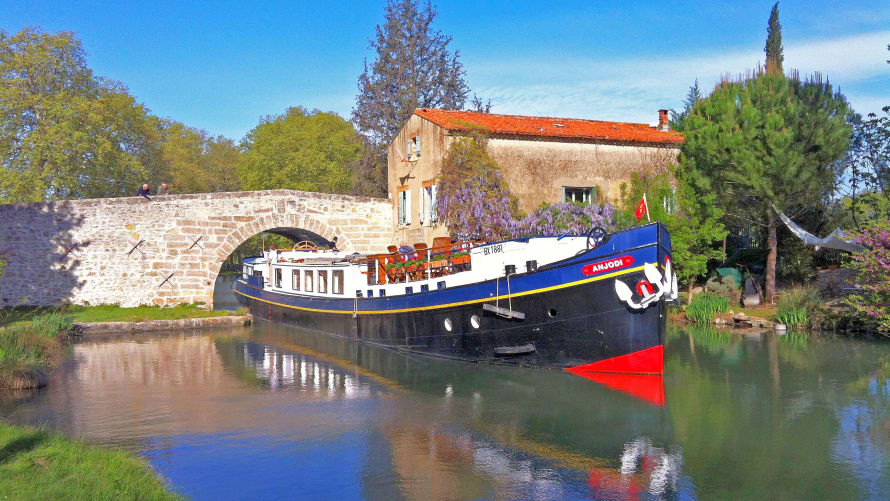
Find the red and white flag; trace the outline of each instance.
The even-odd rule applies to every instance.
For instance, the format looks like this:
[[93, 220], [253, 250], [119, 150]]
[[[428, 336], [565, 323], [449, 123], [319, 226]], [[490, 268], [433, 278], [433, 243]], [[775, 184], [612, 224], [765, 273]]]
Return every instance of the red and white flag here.
[[642, 198], [639, 203], [636, 209], [634, 214], [637, 220], [640, 221], [644, 214], [647, 218], [647, 221], [650, 222], [648, 206], [645, 193], [644, 193]]

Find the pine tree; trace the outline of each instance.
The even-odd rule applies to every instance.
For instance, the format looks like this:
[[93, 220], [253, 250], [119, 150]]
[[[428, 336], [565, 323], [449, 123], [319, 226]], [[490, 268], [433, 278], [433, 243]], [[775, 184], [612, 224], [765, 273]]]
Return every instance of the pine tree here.
[[690, 174], [706, 178], [718, 196], [718, 202], [732, 220], [761, 225], [767, 229], [766, 295], [774, 298], [778, 247], [776, 234], [779, 220], [775, 209], [785, 212], [820, 205], [835, 187], [839, 174], [836, 163], [848, 149], [851, 131], [848, 121], [850, 114], [845, 98], [817, 76], [806, 81], [761, 71], [741, 80], [721, 82], [711, 95], [696, 106], [687, 118], [682, 159], [683, 168]]
[[768, 72], [774, 72], [783, 73], [783, 51], [781, 29], [781, 25], [779, 21], [779, 17], [778, 2], [776, 2], [772, 8], [768, 24], [767, 34], [767, 38], [764, 50], [766, 55], [766, 67]]

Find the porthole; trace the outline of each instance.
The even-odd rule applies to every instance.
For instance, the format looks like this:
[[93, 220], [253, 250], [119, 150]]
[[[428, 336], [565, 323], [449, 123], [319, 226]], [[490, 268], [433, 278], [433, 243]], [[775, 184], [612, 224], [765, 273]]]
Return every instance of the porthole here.
[[446, 331], [451, 332], [453, 328], [453, 326], [452, 322], [450, 318], [446, 318], [444, 321], [444, 326], [446, 330]]
[[556, 309], [554, 308], [550, 308], [548, 311], [548, 316], [552, 318], [554, 318], [558, 316], [558, 313]]
[[474, 329], [478, 329], [481, 325], [480, 318], [478, 315], [472, 315], [470, 321], [471, 325]]

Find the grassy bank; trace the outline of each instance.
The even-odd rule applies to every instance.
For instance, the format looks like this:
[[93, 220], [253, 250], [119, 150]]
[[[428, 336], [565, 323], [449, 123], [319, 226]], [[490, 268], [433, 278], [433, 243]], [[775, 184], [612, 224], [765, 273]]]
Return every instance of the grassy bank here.
[[32, 307], [19, 307], [0, 310], [0, 328], [29, 322], [49, 312], [59, 312], [69, 315], [73, 322], [137, 322], [153, 320], [171, 320], [187, 318], [201, 318], [234, 315], [233, 311], [210, 311], [201, 309], [199, 305], [187, 305], [183, 304], [171, 307], [143, 306], [127, 308], [114, 305], [98, 305], [92, 306], [70, 305], [60, 308]]
[[121, 451], [88, 446], [78, 440], [70, 440], [58, 434], [39, 429], [11, 426], [0, 422], [0, 499], [69, 499], [120, 500], [124, 499], [161, 500], [182, 499], [178, 495], [171, 493], [159, 478], [142, 459]]
[[73, 325], [70, 316], [55, 311], [43, 313], [26, 322], [22, 322], [6, 327], [0, 327], [0, 389], [20, 389], [44, 386], [47, 382], [49, 372], [61, 362], [68, 342], [68, 335]]

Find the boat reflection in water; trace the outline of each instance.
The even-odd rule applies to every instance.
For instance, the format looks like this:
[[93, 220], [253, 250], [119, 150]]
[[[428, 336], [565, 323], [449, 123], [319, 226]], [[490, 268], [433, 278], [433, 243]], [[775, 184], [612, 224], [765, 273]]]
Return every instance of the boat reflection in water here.
[[[249, 339], [217, 339], [216, 346], [223, 363], [248, 382], [279, 391], [310, 392], [325, 400], [383, 398], [390, 403], [375, 426], [371, 462], [390, 465], [404, 497], [429, 499], [478, 497], [535, 498], [633, 498], [676, 494], [683, 464], [681, 452], [669, 449], [670, 432], [661, 377], [608, 375], [595, 382], [560, 371], [525, 369], [464, 363], [411, 355], [325, 335], [260, 322]], [[364, 492], [370, 497], [386, 488]]]

